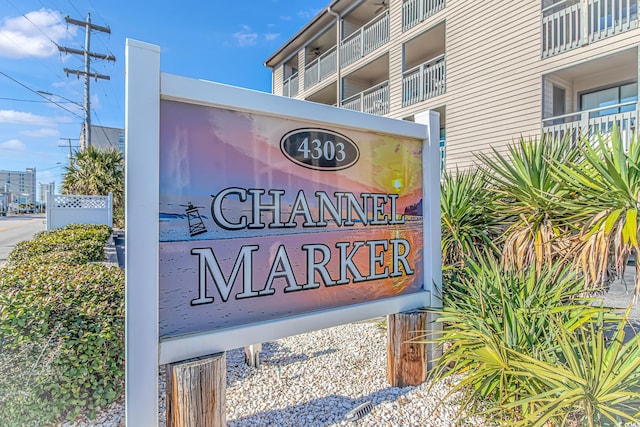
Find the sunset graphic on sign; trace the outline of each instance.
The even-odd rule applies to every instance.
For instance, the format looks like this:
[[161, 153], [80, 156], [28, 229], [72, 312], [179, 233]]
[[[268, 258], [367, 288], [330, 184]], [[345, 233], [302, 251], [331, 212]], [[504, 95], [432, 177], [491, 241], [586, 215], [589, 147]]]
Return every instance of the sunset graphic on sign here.
[[[381, 299], [422, 290], [422, 141], [345, 128], [327, 129], [321, 121], [310, 123], [164, 100], [161, 104], [160, 155], [160, 334], [164, 338], [218, 328], [222, 328]], [[354, 164], [341, 170], [312, 169], [295, 162], [281, 148], [282, 137], [298, 129], [326, 129], [327, 140], [299, 146], [300, 155], [334, 156], [342, 148], [329, 136], [338, 133], [357, 146], [359, 156]]]

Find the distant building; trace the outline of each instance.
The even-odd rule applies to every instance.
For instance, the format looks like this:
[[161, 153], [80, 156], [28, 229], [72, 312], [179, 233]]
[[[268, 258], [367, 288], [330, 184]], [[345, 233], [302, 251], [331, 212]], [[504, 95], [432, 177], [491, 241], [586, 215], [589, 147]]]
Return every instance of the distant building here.
[[[125, 129], [91, 125], [91, 145], [97, 148], [114, 148], [124, 154], [124, 143], [125, 137], [124, 135]], [[83, 149], [87, 147], [87, 143], [83, 125], [83, 127], [80, 136], [80, 148]]]
[[53, 181], [49, 183], [39, 183], [39, 201], [41, 205], [45, 205], [47, 200], [47, 194], [52, 193], [50, 194], [55, 194], [55, 182]]
[[20, 171], [16, 171], [0, 170], [0, 193], [6, 201], [10, 210], [17, 210], [19, 204], [28, 204], [36, 202], [36, 168], [27, 168], [24, 172]]

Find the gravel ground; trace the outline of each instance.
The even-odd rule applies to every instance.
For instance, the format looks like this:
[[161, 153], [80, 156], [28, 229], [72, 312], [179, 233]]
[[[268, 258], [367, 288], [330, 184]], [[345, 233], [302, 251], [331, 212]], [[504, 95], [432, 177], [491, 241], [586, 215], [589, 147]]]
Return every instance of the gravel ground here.
[[[446, 384], [439, 384], [429, 391], [426, 383], [416, 387], [396, 388], [388, 386], [386, 379], [386, 329], [381, 329], [375, 321], [345, 325], [290, 337], [263, 344], [260, 369], [245, 366], [243, 349], [238, 349], [227, 352], [227, 423], [228, 427], [283, 426], [418, 426], [433, 427], [454, 425], [456, 419], [462, 420], [461, 426], [483, 426], [482, 420], [458, 416], [459, 407], [455, 395], [440, 404], [448, 391]], [[117, 427], [124, 426], [124, 408], [122, 403], [117, 403], [100, 412], [94, 421], [63, 425], [67, 427]], [[371, 402], [372, 411], [356, 422], [346, 420], [348, 412], [366, 402]], [[160, 426], [164, 426], [164, 389], [164, 369], [161, 368], [159, 378], [160, 385], [159, 414]]]

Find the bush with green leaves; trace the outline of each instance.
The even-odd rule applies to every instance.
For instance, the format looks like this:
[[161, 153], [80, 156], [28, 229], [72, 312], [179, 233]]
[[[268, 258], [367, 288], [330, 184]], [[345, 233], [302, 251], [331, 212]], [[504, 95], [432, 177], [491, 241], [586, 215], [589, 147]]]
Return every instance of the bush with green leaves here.
[[640, 400], [640, 334], [627, 343], [622, 343], [619, 330], [615, 332], [613, 342], [607, 343], [604, 339], [605, 326], [611, 323], [624, 325], [625, 319], [600, 306], [596, 298], [583, 298], [584, 283], [570, 267], [559, 264], [543, 265], [539, 271], [534, 265], [522, 270], [509, 269], [504, 270], [499, 261], [490, 256], [470, 263], [464, 274], [454, 276], [458, 282], [447, 286], [444, 293], [445, 305], [438, 320], [446, 325], [441, 336], [431, 339], [445, 348], [433, 371], [434, 383], [449, 377], [459, 378], [451, 392], [466, 391], [466, 401], [461, 405], [468, 414], [482, 414], [495, 422], [511, 425], [543, 425], [550, 421], [563, 425], [570, 419], [580, 420], [580, 425], [589, 425], [590, 420], [599, 420], [599, 425], [616, 416], [621, 420], [640, 421], [637, 414], [625, 411], [628, 405]]
[[34, 239], [21, 242], [15, 245], [6, 262], [10, 265], [15, 265], [35, 259], [36, 262], [51, 262], [56, 260], [56, 254], [62, 252], [67, 254], [61, 257], [61, 261], [79, 264], [104, 260], [104, 246], [111, 233], [110, 227], [103, 225], [91, 225], [73, 224], [62, 228], [40, 232], [35, 235]]
[[122, 394], [124, 383], [124, 275], [121, 269], [98, 264], [77, 265], [28, 263], [17, 266], [8, 266], [0, 270], [0, 365], [12, 364], [11, 369], [0, 371], [0, 425], [36, 425], [49, 424], [65, 418], [72, 419], [81, 413], [91, 413], [96, 408], [112, 402]]

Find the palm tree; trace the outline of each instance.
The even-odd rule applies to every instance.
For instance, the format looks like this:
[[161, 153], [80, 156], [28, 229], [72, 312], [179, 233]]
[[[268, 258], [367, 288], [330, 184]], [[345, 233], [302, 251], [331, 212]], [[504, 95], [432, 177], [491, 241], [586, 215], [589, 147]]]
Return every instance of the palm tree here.
[[114, 149], [102, 149], [90, 146], [86, 148], [75, 152], [68, 165], [65, 169], [62, 185], [62, 192], [66, 194], [101, 195], [107, 195], [110, 191], [113, 195], [114, 213], [115, 220], [123, 219], [124, 193], [124, 159], [122, 153]]
[[575, 265], [582, 269], [593, 285], [606, 281], [609, 267], [613, 265], [618, 276], [624, 273], [626, 262], [630, 255], [634, 255], [636, 260], [635, 301], [640, 295], [640, 247], [638, 243], [638, 211], [640, 204], [640, 145], [636, 134], [631, 139], [626, 151], [619, 129], [615, 128], [606, 138], [599, 134], [595, 142], [584, 136], [578, 143], [583, 155], [574, 161], [554, 164], [560, 179], [565, 181], [567, 189], [577, 197], [567, 202], [567, 207], [583, 217], [583, 226], [580, 234], [582, 245], [575, 259]]
[[504, 241], [502, 260], [505, 267], [514, 266], [520, 269], [535, 265], [535, 270], [540, 272], [543, 265], [563, 258], [574, 245], [572, 240], [574, 225], [568, 216], [569, 212], [560, 202], [567, 194], [562, 181], [554, 172], [550, 162], [563, 163], [572, 161], [580, 154], [568, 138], [552, 141], [544, 135], [538, 140], [526, 140], [522, 137], [518, 143], [509, 146], [507, 156], [493, 149], [493, 155], [480, 154], [479, 158], [483, 161], [484, 167], [494, 189], [494, 209], [505, 229], [503, 237]]

